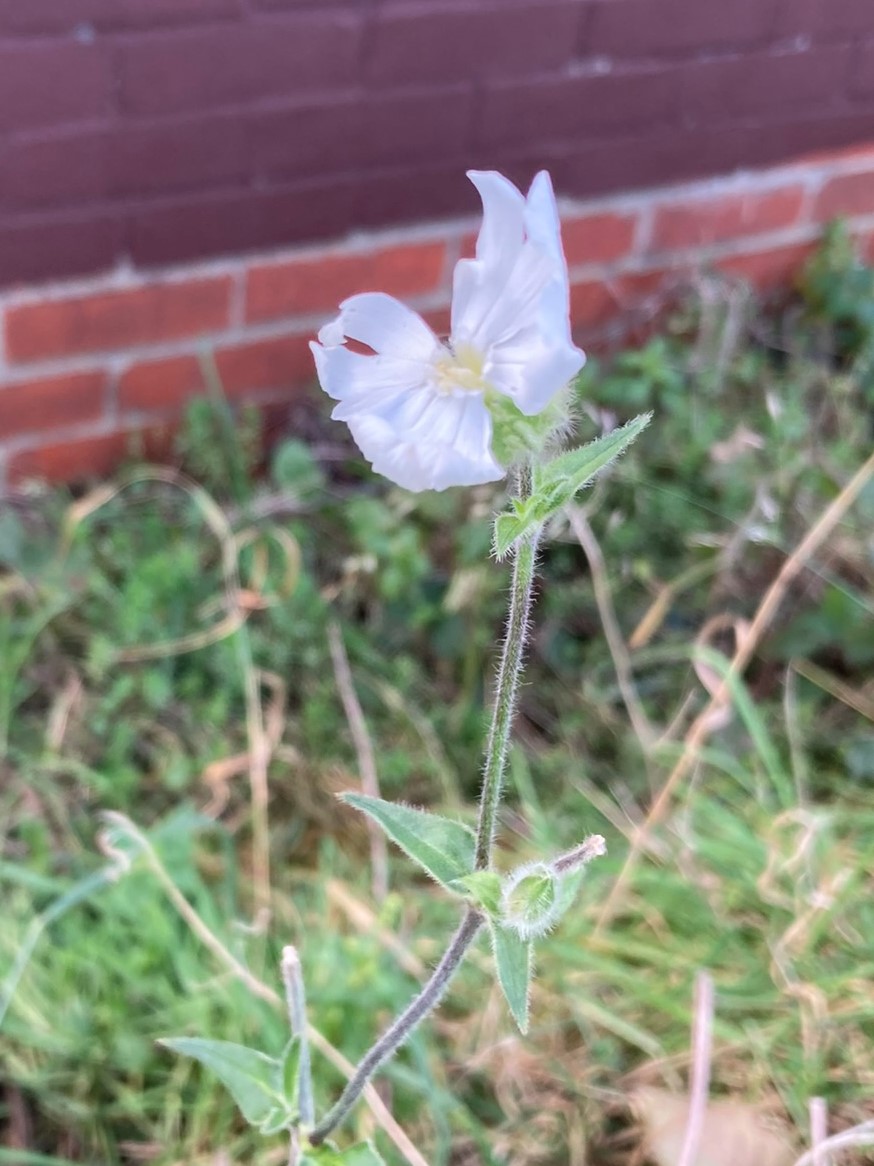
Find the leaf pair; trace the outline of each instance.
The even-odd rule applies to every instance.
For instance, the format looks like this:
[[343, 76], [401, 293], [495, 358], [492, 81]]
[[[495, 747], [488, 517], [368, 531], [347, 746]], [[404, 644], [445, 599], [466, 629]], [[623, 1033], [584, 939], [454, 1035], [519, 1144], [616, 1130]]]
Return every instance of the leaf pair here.
[[[163, 1039], [160, 1043], [172, 1051], [192, 1057], [214, 1072], [230, 1092], [246, 1121], [267, 1136], [291, 1128], [299, 1121], [297, 1101], [300, 1065], [300, 1037], [292, 1037], [280, 1058], [272, 1058], [257, 1050], [231, 1042], [185, 1037]], [[316, 1147], [305, 1145], [297, 1166], [384, 1166], [383, 1160], [370, 1142], [364, 1142], [340, 1151], [330, 1143]]]
[[488, 916], [498, 980], [511, 1012], [521, 1031], [527, 1031], [529, 986], [533, 960], [531, 940], [524, 940], [511, 928], [502, 926], [496, 917], [500, 907], [501, 877], [494, 871], [475, 871], [475, 839], [473, 831], [463, 824], [423, 811], [357, 793], [345, 793], [341, 799], [373, 819], [403, 851], [445, 889], [481, 909]]
[[649, 423], [652, 414], [647, 413], [639, 416], [624, 426], [581, 447], [568, 451], [549, 461], [534, 468], [531, 494], [526, 499], [514, 499], [512, 512], [499, 515], [495, 521], [495, 554], [500, 560], [524, 538], [528, 537], [573, 500], [576, 494], [591, 483], [595, 476], [617, 458], [636, 438]]

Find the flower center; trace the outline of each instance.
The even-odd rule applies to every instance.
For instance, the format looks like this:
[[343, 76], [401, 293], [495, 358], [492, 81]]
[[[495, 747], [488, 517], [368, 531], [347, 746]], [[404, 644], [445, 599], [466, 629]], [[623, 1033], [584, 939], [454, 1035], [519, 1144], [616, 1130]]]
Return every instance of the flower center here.
[[459, 391], [470, 392], [484, 392], [490, 387], [483, 374], [484, 360], [482, 354], [468, 344], [460, 344], [454, 347], [447, 347], [434, 364], [434, 382], [438, 392], [448, 394]]

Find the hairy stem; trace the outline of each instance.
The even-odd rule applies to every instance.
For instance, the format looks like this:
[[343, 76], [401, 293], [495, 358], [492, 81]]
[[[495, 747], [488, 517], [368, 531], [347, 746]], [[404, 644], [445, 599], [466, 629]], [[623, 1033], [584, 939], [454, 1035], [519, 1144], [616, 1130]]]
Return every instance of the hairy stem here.
[[301, 1123], [309, 1129], [314, 1124], [315, 1118], [306, 1014], [305, 991], [300, 959], [295, 948], [289, 945], [284, 948], [282, 955], [281, 968], [292, 1036], [300, 1039], [300, 1054], [298, 1074], [298, 1102]]
[[310, 1145], [316, 1146], [322, 1143], [345, 1117], [356, 1101], [372, 1075], [397, 1051], [421, 1020], [438, 1005], [450, 982], [483, 922], [478, 912], [469, 910], [465, 915], [449, 946], [429, 979], [420, 992], [365, 1055], [347, 1084], [340, 1098], [309, 1136]]
[[516, 546], [514, 556], [510, 608], [499, 670], [495, 700], [487, 745], [476, 842], [475, 862], [476, 870], [490, 867], [498, 812], [502, 795], [511, 730], [515, 714], [519, 684], [528, 632], [539, 530]]

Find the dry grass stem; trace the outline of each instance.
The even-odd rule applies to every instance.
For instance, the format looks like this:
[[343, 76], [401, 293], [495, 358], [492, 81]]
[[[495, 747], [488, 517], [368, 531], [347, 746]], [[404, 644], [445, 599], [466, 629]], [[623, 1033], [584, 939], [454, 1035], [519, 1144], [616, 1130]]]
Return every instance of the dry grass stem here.
[[[380, 792], [374, 750], [360, 703], [355, 690], [348, 658], [339, 625], [332, 621], [328, 627], [328, 641], [336, 682], [355, 748], [363, 792], [369, 796], [379, 798]], [[385, 836], [377, 825], [368, 816], [366, 820], [369, 838], [372, 874], [372, 888], [375, 901], [379, 903], [385, 899], [388, 889], [388, 862]]]
[[813, 1166], [831, 1166], [831, 1160], [828, 1154], [822, 1152], [822, 1145], [827, 1139], [828, 1134], [827, 1127], [828, 1118], [827, 1103], [823, 1097], [812, 1097], [809, 1103], [811, 1150], [813, 1154]]
[[700, 971], [696, 977], [694, 999], [693, 1036], [693, 1053], [689, 1101], [689, 1113], [682, 1150], [677, 1166], [695, 1166], [708, 1102], [712, 1048], [712, 1037], [714, 1002], [714, 987], [712, 977], [705, 971]]
[[786, 560], [760, 603], [743, 642], [739, 644], [726, 675], [719, 688], [696, 718], [686, 736], [682, 752], [650, 810], [644, 825], [634, 840], [623, 867], [604, 903], [595, 927], [595, 934], [599, 933], [613, 918], [632, 871], [646, 845], [646, 838], [664, 818], [677, 787], [689, 774], [709, 734], [712, 715], [724, 702], [733, 682], [744, 672], [783, 601], [790, 586], [857, 499], [874, 474], [873, 452], [812, 526], [794, 551]]
[[644, 754], [649, 754], [657, 735], [647, 716], [637, 693], [629, 652], [620, 628], [610, 588], [606, 566], [601, 548], [584, 513], [578, 507], [568, 506], [567, 516], [576, 537], [586, 555], [590, 568], [595, 599], [616, 674], [619, 689], [633, 728]]

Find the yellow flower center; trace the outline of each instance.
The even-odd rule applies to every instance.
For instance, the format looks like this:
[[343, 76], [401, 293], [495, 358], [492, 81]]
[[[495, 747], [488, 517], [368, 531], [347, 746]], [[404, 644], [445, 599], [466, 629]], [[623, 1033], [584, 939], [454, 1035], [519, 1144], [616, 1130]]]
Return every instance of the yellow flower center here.
[[481, 353], [468, 344], [461, 344], [451, 350], [447, 348], [435, 363], [435, 384], [438, 391], [447, 394], [459, 391], [474, 392], [483, 392], [490, 388], [483, 374], [484, 361]]

